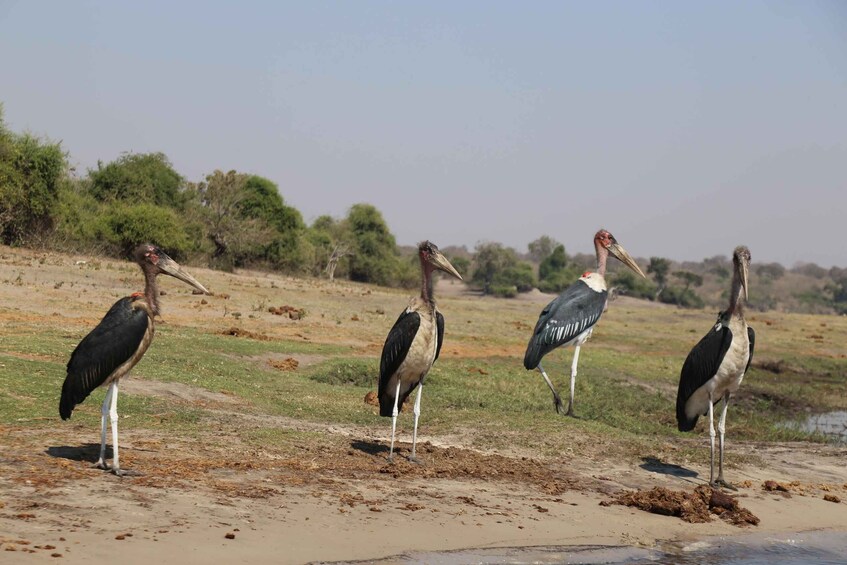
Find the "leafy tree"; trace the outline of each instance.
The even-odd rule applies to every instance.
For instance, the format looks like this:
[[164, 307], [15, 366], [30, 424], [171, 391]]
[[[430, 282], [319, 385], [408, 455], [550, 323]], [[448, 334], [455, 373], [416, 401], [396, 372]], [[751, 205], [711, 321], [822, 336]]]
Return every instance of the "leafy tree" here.
[[654, 299], [657, 299], [665, 288], [667, 284], [667, 277], [670, 270], [670, 262], [668, 259], [659, 257], [651, 257], [647, 270], [647, 272], [653, 275], [657, 288]]
[[238, 206], [242, 216], [246, 218], [259, 220], [275, 230], [270, 242], [264, 247], [264, 256], [273, 266], [287, 270], [299, 270], [305, 267], [307, 262], [307, 243], [305, 239], [305, 225], [299, 210], [285, 204], [276, 184], [265, 178], [255, 175], [246, 178], [243, 189], [244, 195]]
[[617, 287], [620, 293], [636, 298], [641, 298], [653, 300], [655, 295], [655, 285], [649, 281], [637, 275], [629, 270], [619, 270], [611, 281], [612, 286]]
[[183, 190], [185, 183], [183, 177], [175, 171], [167, 157], [162, 153], [154, 153], [136, 154], [128, 153], [104, 166], [98, 162], [98, 169], [88, 171], [91, 182], [91, 192], [98, 200], [107, 202], [129, 200], [135, 203], [151, 203], [183, 210], [187, 197]]
[[263, 220], [256, 218], [245, 218], [241, 211], [241, 204], [247, 196], [246, 187], [248, 176], [232, 170], [226, 173], [216, 170], [203, 181], [191, 186], [200, 205], [198, 213], [206, 229], [206, 236], [214, 247], [211, 264], [219, 268], [229, 270], [261, 255], [262, 248], [270, 243], [274, 232]]
[[727, 280], [730, 276], [730, 272], [728, 268], [722, 265], [715, 265], [710, 267], [708, 272], [716, 275], [720, 281]]
[[461, 274], [463, 278], [467, 278], [471, 267], [471, 260], [465, 257], [461, 256], [449, 256], [448, 258], [451, 263], [457, 271]]
[[674, 272], [673, 275], [678, 278], [682, 280], [685, 284], [684, 291], [688, 291], [692, 285], [696, 287], [702, 286], [703, 282], [703, 277], [695, 273], [688, 271], [680, 270]]
[[792, 272], [815, 278], [822, 279], [827, 276], [827, 270], [814, 263], [801, 263], [791, 269]]
[[[308, 229], [305, 236], [311, 247], [312, 254], [309, 262], [311, 273], [316, 276], [325, 271], [329, 274], [330, 267], [334, 276], [349, 276], [349, 256], [353, 253], [352, 244], [353, 237], [349, 232], [346, 221], [340, 221], [328, 215], [324, 215], [317, 218]], [[338, 249], [343, 249], [343, 255], [336, 257], [335, 265], [329, 265], [333, 255]]]
[[840, 269], [834, 266], [830, 271], [832, 282], [825, 286], [825, 291], [831, 295], [833, 306], [837, 313], [843, 315], [847, 315], [847, 269]]
[[552, 253], [556, 247], [561, 245], [556, 240], [546, 235], [542, 235], [542, 236], [528, 244], [528, 250], [530, 259], [537, 263], [540, 263]]
[[36, 233], [45, 231], [52, 226], [52, 210], [57, 200], [60, 183], [66, 176], [67, 165], [66, 156], [59, 144], [37, 138], [28, 134], [17, 135], [6, 129], [0, 105], [0, 241], [7, 243], [20, 243]]
[[478, 287], [482, 289], [483, 293], [507, 297], [513, 296], [518, 292], [524, 292], [530, 290], [534, 284], [531, 264], [519, 261], [514, 250], [510, 248], [505, 248], [499, 243], [484, 243], [477, 245], [474, 257], [474, 270], [471, 282]]
[[176, 258], [184, 257], [192, 248], [191, 241], [186, 232], [184, 222], [174, 210], [149, 203], [133, 204], [125, 203], [112, 206], [104, 220], [102, 236], [117, 247], [123, 256], [128, 257], [140, 242], [154, 242]]
[[756, 274], [764, 280], [769, 281], [777, 280], [784, 276], [785, 272], [785, 268], [781, 264], [773, 262], [775, 263], [769, 263], [756, 265], [755, 270]]
[[544, 280], [553, 275], [562, 271], [567, 267], [568, 261], [564, 246], [559, 244], [542, 260], [539, 269], [539, 279]]
[[62, 249], [70, 251], [85, 249], [103, 252], [108, 250], [108, 240], [104, 240], [104, 228], [103, 219], [108, 213], [107, 207], [102, 203], [97, 201], [90, 193], [85, 180], [67, 179], [60, 188], [54, 210], [54, 223], [53, 246]]
[[373, 206], [369, 204], [357, 204], [351, 207], [346, 220], [348, 229], [352, 239], [353, 254], [349, 259], [349, 275], [351, 280], [386, 285], [397, 284], [402, 266], [396, 254], [396, 242], [380, 212]]

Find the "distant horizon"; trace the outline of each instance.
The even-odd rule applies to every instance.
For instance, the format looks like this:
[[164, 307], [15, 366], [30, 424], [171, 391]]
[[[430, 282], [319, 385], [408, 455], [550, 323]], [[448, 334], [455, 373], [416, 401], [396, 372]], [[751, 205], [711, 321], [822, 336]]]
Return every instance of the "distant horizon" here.
[[111, 3], [89, 0], [71, 3], [7, 1], [0, 4], [0, 53], [5, 121], [10, 129], [60, 140], [80, 173], [129, 153], [163, 152], [186, 179], [195, 182], [217, 169], [256, 174], [276, 182], [286, 202], [298, 209], [309, 224], [320, 215], [343, 217], [352, 204], [366, 202], [377, 207], [402, 246], [429, 239], [442, 246], [498, 241], [519, 251], [545, 233], [564, 244], [569, 253], [592, 253], [592, 234], [604, 226], [635, 256], [697, 262], [747, 244], [755, 262], [847, 267], [844, 222], [847, 200], [847, 9], [845, 2], [719, 1], [704, 4], [649, 1], [635, 3], [483, 2], [396, 4], [373, 0], [358, 2], [179, 2]]

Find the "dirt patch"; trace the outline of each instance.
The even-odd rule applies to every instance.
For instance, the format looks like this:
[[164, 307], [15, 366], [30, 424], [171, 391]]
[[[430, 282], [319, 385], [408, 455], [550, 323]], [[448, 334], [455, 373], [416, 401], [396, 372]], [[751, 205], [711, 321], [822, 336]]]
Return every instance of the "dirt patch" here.
[[625, 492], [608, 501], [600, 502], [604, 506], [616, 504], [637, 508], [644, 511], [657, 514], [678, 517], [689, 523], [700, 523], [712, 521], [711, 514], [717, 515], [725, 521], [736, 526], [758, 525], [760, 519], [739, 505], [736, 498], [702, 484], [692, 492], [670, 490], [663, 487], [655, 487], [649, 490], [641, 490]]
[[121, 380], [121, 390], [132, 394], [179, 400], [188, 403], [193, 403], [201, 407], [208, 408], [216, 404], [223, 404], [230, 405], [240, 403], [236, 397], [219, 392], [210, 391], [202, 388], [174, 382], [164, 382], [130, 378]]
[[243, 329], [232, 326], [232, 327], [219, 331], [218, 334], [251, 339], [262, 341], [271, 341], [272, 338], [264, 334]]
[[299, 365], [299, 361], [292, 357], [288, 357], [284, 359], [269, 359], [268, 364], [272, 367], [281, 371], [296, 371]]

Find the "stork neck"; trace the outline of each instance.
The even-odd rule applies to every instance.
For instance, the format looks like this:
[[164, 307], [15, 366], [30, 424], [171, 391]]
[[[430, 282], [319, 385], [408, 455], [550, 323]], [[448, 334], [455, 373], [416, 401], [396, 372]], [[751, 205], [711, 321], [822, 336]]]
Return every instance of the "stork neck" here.
[[155, 316], [159, 314], [158, 290], [156, 281], [157, 275], [145, 269], [144, 268], [145, 284], [145, 288], [144, 295], [152, 313]]
[[425, 301], [430, 304], [434, 303], [433, 287], [432, 282], [432, 277], [433, 267], [428, 263], [421, 261], [421, 298]]
[[743, 293], [743, 287], [741, 283], [741, 278], [737, 271], [733, 275], [732, 285], [730, 295], [730, 300], [728, 310], [728, 314], [743, 314], [743, 310], [744, 302], [742, 297]]
[[596, 249], [597, 263], [597, 272], [600, 276], [604, 277], [605, 275], [608, 255], [608, 250], [601, 245], [597, 243], [595, 245]]

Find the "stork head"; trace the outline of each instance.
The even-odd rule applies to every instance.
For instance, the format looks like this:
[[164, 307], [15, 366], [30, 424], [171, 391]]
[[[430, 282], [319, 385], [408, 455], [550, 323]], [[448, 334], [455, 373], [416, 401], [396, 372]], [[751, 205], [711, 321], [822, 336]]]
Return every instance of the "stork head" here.
[[594, 240], [596, 249], [604, 249], [613, 256], [642, 277], [646, 278], [646, 276], [634, 260], [629, 254], [617, 241], [611, 233], [604, 229], [600, 229], [596, 234]]
[[419, 244], [419, 256], [423, 265], [430, 265], [435, 268], [447, 273], [461, 280], [464, 280], [459, 273], [452, 265], [446, 257], [441, 253], [436, 245], [429, 241], [424, 241]]
[[735, 248], [733, 255], [733, 263], [735, 275], [739, 279], [744, 295], [744, 301], [748, 300], [748, 282], [749, 266], [751, 259], [751, 255], [749, 249], [745, 246], [742, 245]]
[[136, 248], [133, 255], [135, 262], [139, 264], [144, 272], [154, 275], [163, 274], [172, 276], [190, 285], [205, 294], [212, 294], [192, 276], [185, 271], [180, 265], [166, 254], [162, 249], [155, 245], [151, 244], [142, 244]]

